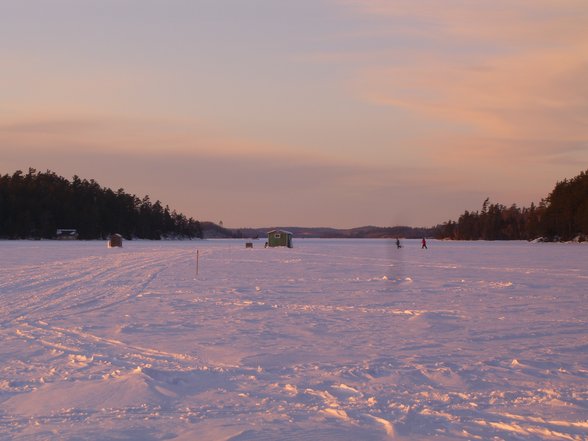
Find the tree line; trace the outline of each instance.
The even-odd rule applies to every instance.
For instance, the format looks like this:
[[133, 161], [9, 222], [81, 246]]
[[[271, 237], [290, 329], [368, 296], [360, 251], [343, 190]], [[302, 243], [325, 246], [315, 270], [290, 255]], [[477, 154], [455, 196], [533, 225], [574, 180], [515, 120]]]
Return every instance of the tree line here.
[[30, 168], [27, 173], [17, 171], [11, 175], [0, 175], [0, 239], [54, 238], [58, 228], [76, 229], [80, 239], [106, 239], [111, 233], [118, 233], [127, 239], [195, 238], [202, 237], [202, 230], [199, 222], [162, 205], [160, 201], [152, 202], [148, 195], [142, 198], [126, 193], [122, 188], [116, 191], [102, 187], [94, 180], [87, 180], [74, 176], [71, 181], [50, 171], [40, 172]]
[[527, 208], [520, 208], [513, 204], [509, 207], [499, 204], [490, 202], [489, 197], [483, 202], [481, 211], [470, 212], [466, 210], [457, 221], [449, 221], [437, 226], [435, 234], [436, 238], [444, 238], [462, 240], [530, 240], [542, 237], [548, 240], [571, 240], [577, 237], [584, 241], [588, 235], [588, 170], [582, 172], [576, 177], [557, 182], [552, 192], [537, 205], [533, 204]]

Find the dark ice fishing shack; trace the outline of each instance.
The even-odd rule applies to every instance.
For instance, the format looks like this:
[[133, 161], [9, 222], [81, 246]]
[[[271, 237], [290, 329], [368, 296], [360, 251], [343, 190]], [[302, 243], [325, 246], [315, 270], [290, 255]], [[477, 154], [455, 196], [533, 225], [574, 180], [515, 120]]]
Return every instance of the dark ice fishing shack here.
[[283, 230], [273, 230], [268, 233], [268, 237], [267, 246], [272, 247], [285, 247], [292, 248], [293, 246], [292, 241], [293, 233]]
[[109, 238], [108, 244], [108, 248], [122, 247], [122, 243], [123, 239], [122, 235], [118, 234], [111, 234]]

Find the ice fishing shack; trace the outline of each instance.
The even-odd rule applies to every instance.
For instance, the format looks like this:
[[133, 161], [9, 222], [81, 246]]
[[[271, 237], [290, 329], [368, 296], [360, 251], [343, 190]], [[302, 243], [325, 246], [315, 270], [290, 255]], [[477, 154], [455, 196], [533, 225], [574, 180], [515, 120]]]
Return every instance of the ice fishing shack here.
[[118, 234], [111, 234], [108, 241], [108, 248], [122, 247], [123, 238], [122, 235]]
[[272, 247], [286, 247], [291, 248], [293, 247], [292, 243], [293, 233], [283, 230], [271, 230], [268, 234], [267, 246]]

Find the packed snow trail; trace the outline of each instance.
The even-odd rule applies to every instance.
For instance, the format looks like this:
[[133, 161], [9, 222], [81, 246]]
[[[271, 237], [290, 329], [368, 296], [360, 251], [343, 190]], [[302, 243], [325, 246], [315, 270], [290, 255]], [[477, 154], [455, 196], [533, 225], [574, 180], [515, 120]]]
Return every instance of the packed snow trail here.
[[[405, 241], [402, 250], [386, 240], [296, 240], [294, 249], [265, 249], [257, 241], [253, 250], [244, 248], [244, 241], [126, 242], [124, 249], [109, 249], [99, 242], [0, 242], [0, 438], [8, 440], [82, 439], [87, 440], [382, 440], [393, 439], [444, 440], [476, 439], [587, 440], [588, 434], [588, 321], [587, 316], [588, 246], [572, 244], [429, 242], [429, 250], [421, 250], [419, 241]], [[196, 272], [196, 248], [200, 257], [198, 276]]]

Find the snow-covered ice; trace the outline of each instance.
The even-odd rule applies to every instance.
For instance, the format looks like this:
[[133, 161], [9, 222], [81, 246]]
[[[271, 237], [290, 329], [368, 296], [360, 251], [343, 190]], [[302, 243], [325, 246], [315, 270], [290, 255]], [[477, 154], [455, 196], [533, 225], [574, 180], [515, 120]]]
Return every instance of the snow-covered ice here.
[[[404, 241], [402, 250], [387, 240], [298, 240], [294, 249], [264, 249], [261, 240], [250, 250], [239, 240], [176, 242], [125, 242], [122, 249], [108, 249], [103, 242], [0, 241], [0, 439], [5, 440], [281, 440], [587, 440], [588, 431], [588, 246], [580, 244], [535, 244], [519, 242], [429, 242], [429, 250], [421, 250], [419, 241]], [[199, 275], [196, 271], [196, 250], [199, 254]]]

